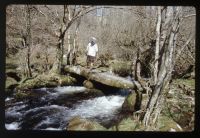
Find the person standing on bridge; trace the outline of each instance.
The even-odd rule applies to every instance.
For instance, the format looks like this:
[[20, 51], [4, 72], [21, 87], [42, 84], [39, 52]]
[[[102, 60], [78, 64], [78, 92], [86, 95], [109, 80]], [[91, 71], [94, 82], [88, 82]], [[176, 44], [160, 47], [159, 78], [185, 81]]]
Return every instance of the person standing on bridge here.
[[90, 68], [88, 67], [92, 68], [97, 57], [98, 53], [98, 47], [96, 43], [96, 38], [92, 37], [90, 38], [90, 42], [87, 46], [86, 50], [87, 60], [86, 59], [87, 64], [87, 68]]

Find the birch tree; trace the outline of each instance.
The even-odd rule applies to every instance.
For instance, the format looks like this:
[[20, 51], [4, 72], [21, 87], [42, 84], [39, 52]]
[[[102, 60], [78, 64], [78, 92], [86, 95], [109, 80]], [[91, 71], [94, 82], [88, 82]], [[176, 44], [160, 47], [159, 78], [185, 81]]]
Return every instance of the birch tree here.
[[144, 116], [143, 121], [144, 125], [147, 126], [154, 125], [161, 111], [163, 103], [164, 92], [163, 91], [169, 83], [169, 81], [171, 78], [172, 71], [175, 64], [174, 59], [176, 44], [177, 37], [177, 33], [179, 29], [181, 8], [179, 7], [161, 7], [159, 6], [157, 10], [157, 14], [156, 39], [155, 58], [154, 67], [154, 84], [152, 89], [152, 93], [146, 109], [146, 112]]
[[32, 77], [32, 74], [30, 66], [30, 53], [31, 55], [30, 51], [31, 52], [30, 50], [32, 42], [31, 31], [31, 7], [32, 6], [28, 5], [26, 7], [26, 14], [27, 12], [26, 17], [27, 20], [26, 25], [26, 31], [27, 31], [26, 35], [24, 39], [25, 46], [27, 47], [27, 54], [25, 58], [26, 62], [27, 77]]

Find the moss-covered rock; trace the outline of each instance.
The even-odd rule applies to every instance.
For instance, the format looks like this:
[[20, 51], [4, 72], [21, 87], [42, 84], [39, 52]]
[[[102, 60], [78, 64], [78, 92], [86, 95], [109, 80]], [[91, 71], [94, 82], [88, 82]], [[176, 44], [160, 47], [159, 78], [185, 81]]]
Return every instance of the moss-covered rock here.
[[137, 131], [139, 129], [140, 131], [140, 123], [135, 120], [134, 120], [130, 117], [126, 118], [125, 118], [121, 120], [118, 124], [113, 126], [108, 129], [110, 131]]
[[86, 88], [90, 89], [94, 88], [94, 86], [92, 82], [88, 80], [85, 80], [83, 83], [83, 84]]
[[19, 73], [14, 69], [6, 69], [6, 76], [13, 78], [17, 81], [20, 81], [21, 79]]
[[8, 77], [6, 79], [6, 89], [14, 89], [18, 84], [18, 83], [14, 78]]
[[74, 85], [76, 83], [76, 79], [70, 76], [67, 76], [55, 74], [49, 74], [51, 75], [46, 74], [48, 75], [40, 75], [35, 78], [28, 79], [24, 81], [23, 80], [17, 88], [18, 89], [29, 89], [45, 87], [55, 87], [59, 85], [62, 86]]
[[62, 86], [75, 85], [73, 84], [77, 82], [77, 80], [76, 79], [70, 76], [65, 76], [61, 75], [63, 76], [59, 76], [59, 84]]
[[133, 92], [129, 94], [126, 98], [122, 106], [122, 110], [127, 112], [131, 112], [135, 111], [136, 98], [136, 94], [137, 93]]
[[86, 119], [83, 119], [79, 117], [75, 117], [70, 120], [68, 125], [66, 129], [72, 131], [106, 131], [107, 129], [102, 126], [98, 123], [94, 121], [90, 121]]

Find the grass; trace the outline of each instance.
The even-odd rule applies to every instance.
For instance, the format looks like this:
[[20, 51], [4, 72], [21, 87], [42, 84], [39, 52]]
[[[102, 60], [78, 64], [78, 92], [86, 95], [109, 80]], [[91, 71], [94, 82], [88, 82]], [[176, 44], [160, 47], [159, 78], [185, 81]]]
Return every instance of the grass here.
[[183, 84], [189, 87], [195, 88], [195, 79], [178, 79], [174, 80], [174, 83], [177, 84]]

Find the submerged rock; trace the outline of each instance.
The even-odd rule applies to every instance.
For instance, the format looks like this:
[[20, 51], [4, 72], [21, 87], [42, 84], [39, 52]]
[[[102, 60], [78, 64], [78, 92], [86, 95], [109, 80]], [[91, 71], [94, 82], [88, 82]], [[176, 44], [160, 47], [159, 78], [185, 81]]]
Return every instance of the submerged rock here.
[[86, 120], [88, 119], [83, 119], [78, 116], [79, 117], [75, 117], [70, 120], [69, 119], [69, 123], [66, 129], [72, 131], [70, 130], [75, 131], [106, 131], [107, 129], [102, 126], [98, 123], [94, 121]]
[[89, 95], [100, 96], [104, 96], [106, 94], [102, 93], [104, 92], [98, 89], [87, 89], [87, 92], [91, 94]]

